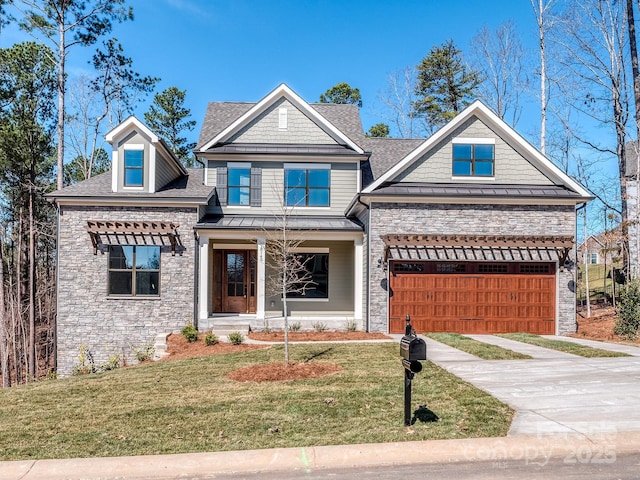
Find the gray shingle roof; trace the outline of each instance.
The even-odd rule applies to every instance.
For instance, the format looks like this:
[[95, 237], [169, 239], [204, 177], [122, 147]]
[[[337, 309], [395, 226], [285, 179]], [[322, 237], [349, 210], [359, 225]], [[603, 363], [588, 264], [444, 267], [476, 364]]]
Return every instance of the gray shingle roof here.
[[226, 144], [208, 149], [207, 152], [244, 154], [249, 153], [271, 154], [294, 155], [359, 155], [351, 149], [345, 146], [333, 144], [329, 145], [297, 144], [244, 144], [234, 143], [232, 144]]
[[404, 139], [382, 138], [365, 138], [362, 145], [365, 151], [371, 152], [370, 160], [371, 172], [374, 179], [379, 177], [425, 141], [424, 139]]
[[[196, 147], [196, 151], [200, 150], [205, 144], [253, 107], [256, 103], [232, 102], [209, 102], [202, 127]], [[328, 121], [358, 145], [362, 145], [364, 137], [358, 106], [348, 104], [310, 104], [314, 109]]]
[[181, 177], [152, 194], [141, 192], [112, 192], [112, 176], [110, 171], [94, 176], [88, 180], [77, 183], [51, 193], [46, 196], [57, 199], [68, 198], [129, 198], [133, 203], [137, 199], [181, 200], [206, 201], [214, 193], [214, 187], [203, 185], [204, 169], [187, 169], [188, 175]]
[[375, 191], [372, 195], [381, 195], [415, 197], [419, 196], [424, 197], [493, 197], [502, 198], [509, 197], [532, 198], [578, 198], [579, 194], [563, 186], [550, 186], [510, 185], [464, 184], [441, 184], [419, 183], [398, 183], [383, 186]]

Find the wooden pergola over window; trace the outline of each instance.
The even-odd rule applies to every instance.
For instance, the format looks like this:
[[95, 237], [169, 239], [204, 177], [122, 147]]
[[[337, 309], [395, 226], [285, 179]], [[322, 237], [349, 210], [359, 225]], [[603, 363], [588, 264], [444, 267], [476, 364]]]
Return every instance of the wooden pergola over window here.
[[172, 222], [154, 221], [111, 221], [89, 220], [86, 227], [87, 231], [90, 235], [95, 255], [97, 254], [98, 248], [102, 244], [164, 245], [167, 241], [171, 248], [172, 255], [175, 255], [176, 249], [182, 245], [177, 229], [180, 225]]
[[564, 265], [573, 246], [573, 236], [532, 236], [510, 235], [455, 235], [433, 234], [389, 234], [381, 236], [385, 246], [385, 264], [388, 259], [417, 260], [477, 260], [500, 261], [546, 261], [558, 259], [561, 267]]

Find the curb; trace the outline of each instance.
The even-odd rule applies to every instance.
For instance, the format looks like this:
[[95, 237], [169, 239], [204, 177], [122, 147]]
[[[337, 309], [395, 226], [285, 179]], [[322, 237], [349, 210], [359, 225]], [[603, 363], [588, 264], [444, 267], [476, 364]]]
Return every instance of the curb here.
[[520, 462], [524, 464], [544, 466], [553, 458], [564, 458], [565, 463], [614, 463], [618, 455], [635, 452], [640, 449], [640, 432], [613, 432], [589, 436], [575, 435], [515, 436], [511, 437], [388, 443], [308, 447], [149, 456], [68, 459], [58, 460], [14, 461], [0, 463], [0, 478], [27, 480], [167, 480], [181, 477], [214, 478], [218, 475], [257, 472], [298, 471], [310, 472], [330, 468], [346, 468], [463, 462]]

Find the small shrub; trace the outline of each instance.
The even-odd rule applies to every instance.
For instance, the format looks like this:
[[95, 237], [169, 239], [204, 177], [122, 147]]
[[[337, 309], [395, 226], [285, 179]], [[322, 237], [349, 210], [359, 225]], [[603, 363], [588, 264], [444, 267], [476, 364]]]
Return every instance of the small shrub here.
[[89, 374], [96, 373], [98, 370], [95, 364], [93, 356], [91, 352], [86, 344], [81, 344], [79, 347], [78, 364], [74, 365], [72, 369], [72, 375], [76, 376]]
[[354, 320], [347, 320], [345, 324], [345, 327], [346, 331], [351, 332], [355, 332], [357, 329], [357, 322]]
[[322, 322], [316, 322], [312, 324], [313, 329], [317, 332], [324, 332], [329, 329], [328, 328], [326, 324]]
[[290, 331], [297, 332], [301, 330], [301, 323], [299, 322], [295, 322], [291, 324], [290, 323], [289, 329]]
[[230, 342], [234, 345], [239, 345], [243, 343], [244, 341], [244, 336], [239, 332], [231, 332], [228, 337]]
[[147, 344], [139, 348], [132, 347], [135, 357], [138, 362], [143, 362], [152, 359], [155, 353], [155, 348], [152, 343], [147, 343]]
[[216, 344], [219, 340], [218, 336], [217, 336], [212, 332], [207, 332], [204, 337], [203, 341], [206, 346], [211, 346]]
[[613, 332], [626, 339], [631, 340], [637, 338], [640, 327], [640, 282], [635, 279], [623, 286], [620, 292], [620, 298], [617, 305], [618, 318]]
[[121, 357], [116, 348], [114, 348], [110, 354], [108, 360], [102, 363], [99, 370], [102, 371], [107, 371], [114, 370], [120, 367], [121, 361]]
[[192, 343], [197, 341], [198, 337], [198, 332], [196, 328], [191, 324], [187, 324], [181, 331], [182, 334], [189, 343]]

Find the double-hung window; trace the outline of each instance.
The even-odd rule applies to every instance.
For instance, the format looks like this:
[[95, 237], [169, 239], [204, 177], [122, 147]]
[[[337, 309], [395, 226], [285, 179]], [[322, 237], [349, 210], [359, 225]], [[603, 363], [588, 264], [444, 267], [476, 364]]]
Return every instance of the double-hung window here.
[[144, 146], [140, 145], [126, 145], [124, 151], [124, 187], [142, 187], [144, 179]]
[[250, 164], [238, 163], [228, 163], [228, 176], [227, 185], [228, 205], [243, 206], [250, 205], [251, 170]]
[[108, 295], [141, 296], [159, 296], [160, 264], [160, 246], [120, 245], [111, 245], [109, 249], [108, 272]]
[[330, 206], [330, 174], [331, 170], [329, 164], [285, 164], [285, 206], [308, 207], [326, 207]]
[[453, 166], [452, 168], [454, 176], [488, 177], [494, 177], [494, 155], [495, 147], [493, 139], [488, 139], [484, 142], [483, 139], [463, 139], [456, 141], [454, 138], [453, 149]]

